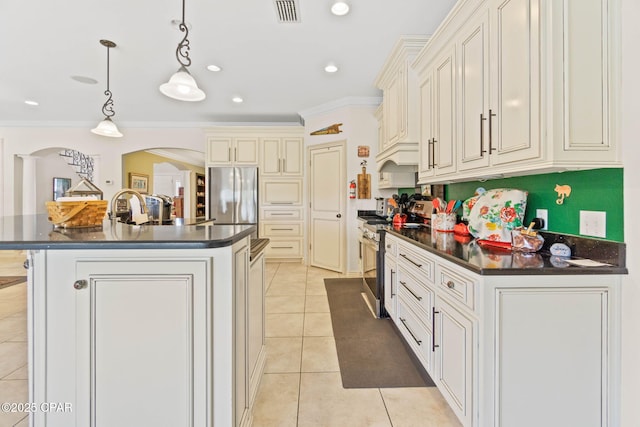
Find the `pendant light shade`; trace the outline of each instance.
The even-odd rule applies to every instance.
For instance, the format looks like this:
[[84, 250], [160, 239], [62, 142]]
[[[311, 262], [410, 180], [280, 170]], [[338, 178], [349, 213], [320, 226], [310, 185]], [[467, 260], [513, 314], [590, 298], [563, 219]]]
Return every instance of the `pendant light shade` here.
[[114, 122], [108, 116], [104, 120], [100, 122], [96, 128], [91, 129], [91, 132], [98, 135], [110, 137], [122, 137], [123, 135], [118, 129]]
[[190, 44], [188, 37], [188, 28], [185, 22], [185, 0], [182, 0], [182, 20], [179, 26], [180, 31], [185, 33], [183, 38], [176, 49], [176, 57], [181, 66], [177, 72], [173, 74], [168, 82], [161, 85], [159, 89], [165, 95], [176, 100], [187, 101], [191, 102], [204, 100], [206, 96], [204, 92], [198, 87], [196, 82], [187, 69], [191, 64], [191, 60], [189, 56]]
[[90, 130], [92, 133], [108, 137], [122, 137], [123, 135], [118, 129], [114, 122], [110, 119], [115, 115], [115, 111], [113, 109], [113, 105], [112, 94], [109, 88], [109, 49], [117, 46], [114, 42], [107, 40], [100, 40], [100, 44], [107, 47], [107, 87], [104, 93], [108, 98], [102, 108], [102, 111], [105, 116], [104, 120], [101, 121], [96, 128]]
[[163, 94], [171, 98], [184, 101], [200, 101], [206, 98], [205, 93], [200, 89], [199, 89], [195, 80], [183, 65], [177, 72], [173, 74], [168, 82], [161, 85], [160, 90]]

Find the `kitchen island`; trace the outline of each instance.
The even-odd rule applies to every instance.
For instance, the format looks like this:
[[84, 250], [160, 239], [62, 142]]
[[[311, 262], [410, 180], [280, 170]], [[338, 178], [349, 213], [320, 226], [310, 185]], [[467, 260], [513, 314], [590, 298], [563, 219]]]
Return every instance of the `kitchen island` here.
[[179, 426], [241, 426], [251, 423], [249, 391], [257, 388], [248, 381], [260, 377], [265, 359], [263, 341], [252, 343], [250, 337], [263, 338], [264, 334], [251, 328], [264, 329], [263, 320], [250, 318], [254, 304], [263, 305], [264, 301], [250, 301], [250, 295], [264, 295], [249, 288], [250, 236], [256, 227], [206, 224], [174, 226], [135, 226], [106, 221], [98, 228], [55, 229], [45, 215], [0, 217], [0, 249], [22, 249], [27, 251], [30, 403], [37, 409], [31, 412], [33, 426], [133, 426], [156, 425]]

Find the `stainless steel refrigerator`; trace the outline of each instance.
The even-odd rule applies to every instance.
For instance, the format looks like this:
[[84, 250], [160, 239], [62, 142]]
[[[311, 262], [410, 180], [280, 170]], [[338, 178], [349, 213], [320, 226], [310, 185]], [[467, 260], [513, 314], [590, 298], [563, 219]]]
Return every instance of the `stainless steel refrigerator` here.
[[214, 224], [249, 224], [257, 226], [253, 237], [257, 237], [258, 213], [258, 169], [254, 167], [210, 167], [208, 173], [209, 194], [208, 205], [208, 219], [215, 219]]

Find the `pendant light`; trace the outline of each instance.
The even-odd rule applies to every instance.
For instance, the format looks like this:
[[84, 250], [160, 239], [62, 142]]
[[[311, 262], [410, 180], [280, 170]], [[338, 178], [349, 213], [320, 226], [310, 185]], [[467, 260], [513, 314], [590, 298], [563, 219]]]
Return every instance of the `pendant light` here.
[[176, 57], [181, 66], [176, 73], [173, 74], [168, 82], [161, 85], [159, 89], [165, 95], [171, 98], [183, 101], [200, 101], [205, 99], [206, 95], [197, 85], [194, 79], [187, 69], [191, 64], [191, 60], [189, 56], [190, 44], [188, 37], [188, 29], [185, 20], [185, 0], [182, 0], [182, 21], [179, 26], [180, 31], [185, 33], [184, 37], [176, 49]]
[[111, 119], [111, 117], [115, 115], [113, 108], [112, 94], [109, 88], [109, 52], [110, 48], [117, 47], [115, 43], [109, 40], [100, 40], [100, 44], [107, 47], [107, 87], [104, 93], [108, 98], [102, 108], [102, 111], [105, 116], [104, 120], [101, 121], [96, 128], [90, 130], [92, 132], [99, 135], [110, 137], [122, 137], [123, 135], [118, 129]]

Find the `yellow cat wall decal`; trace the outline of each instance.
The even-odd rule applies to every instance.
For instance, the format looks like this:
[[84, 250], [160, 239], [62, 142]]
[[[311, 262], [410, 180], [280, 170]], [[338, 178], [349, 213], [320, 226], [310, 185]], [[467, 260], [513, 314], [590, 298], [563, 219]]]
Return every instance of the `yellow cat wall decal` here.
[[558, 194], [558, 198], [556, 201], [557, 204], [560, 205], [564, 203], [564, 199], [569, 197], [571, 193], [572, 188], [568, 185], [562, 185], [556, 184], [554, 191]]

